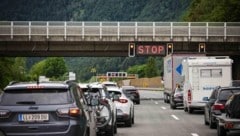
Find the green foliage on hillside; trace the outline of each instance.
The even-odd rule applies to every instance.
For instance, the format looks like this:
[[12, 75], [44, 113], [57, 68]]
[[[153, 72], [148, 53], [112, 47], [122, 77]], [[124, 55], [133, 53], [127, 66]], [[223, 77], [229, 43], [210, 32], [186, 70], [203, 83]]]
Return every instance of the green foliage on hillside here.
[[67, 72], [67, 67], [65, 63], [64, 58], [60, 57], [49, 57], [51, 58], [47, 58], [39, 62], [32, 66], [29, 73], [32, 80], [38, 80], [38, 77], [41, 76], [45, 76], [53, 80], [65, 79], [63, 77]]
[[186, 21], [214, 21], [233, 22], [240, 21], [240, 1], [238, 0], [192, 0], [191, 4], [188, 10], [184, 16], [183, 15], [183, 20]]
[[27, 80], [27, 78], [25, 70], [25, 58], [14, 58], [0, 57], [0, 90], [4, 88], [9, 82], [14, 80], [15, 81], [23, 81]]
[[59, 21], [173, 21], [177, 21], [182, 12], [186, 9], [189, 3], [189, 0], [1, 0], [0, 9], [1, 17], [0, 15], [0, 20], [16, 20], [20, 21], [24, 20], [29, 21], [29, 20], [38, 21], [44, 20], [52, 21], [50, 20]]

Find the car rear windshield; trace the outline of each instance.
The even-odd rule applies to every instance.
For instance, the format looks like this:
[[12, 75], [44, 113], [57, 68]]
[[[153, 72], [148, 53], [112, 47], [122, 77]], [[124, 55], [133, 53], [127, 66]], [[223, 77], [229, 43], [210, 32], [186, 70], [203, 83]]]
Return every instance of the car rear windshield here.
[[113, 98], [115, 96], [121, 97], [122, 95], [122, 93], [121, 92], [113, 91], [108, 91], [110, 97]]
[[232, 90], [228, 89], [226, 90], [222, 90], [219, 94], [219, 100], [225, 101], [228, 100], [229, 97], [233, 95], [232, 94], [240, 92], [240, 89], [236, 89]]
[[37, 105], [49, 105], [54, 104], [52, 105], [59, 104], [64, 104], [71, 103], [72, 101], [71, 96], [69, 91], [65, 89], [56, 89], [58, 90], [53, 89], [45, 90], [47, 89], [41, 90], [31, 90], [27, 89], [29, 90], [7, 90], [2, 96], [2, 98], [0, 102], [0, 105], [28, 105], [26, 104], [32, 105], [36, 104]]
[[124, 91], [129, 92], [138, 91], [135, 89], [124, 89]]

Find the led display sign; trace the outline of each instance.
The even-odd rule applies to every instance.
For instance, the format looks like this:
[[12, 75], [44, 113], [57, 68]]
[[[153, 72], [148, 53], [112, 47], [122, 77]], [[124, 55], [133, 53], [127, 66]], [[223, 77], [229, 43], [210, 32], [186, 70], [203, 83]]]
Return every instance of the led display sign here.
[[137, 45], [136, 54], [140, 56], [141, 55], [154, 55], [165, 56], [166, 51], [165, 49], [165, 45]]

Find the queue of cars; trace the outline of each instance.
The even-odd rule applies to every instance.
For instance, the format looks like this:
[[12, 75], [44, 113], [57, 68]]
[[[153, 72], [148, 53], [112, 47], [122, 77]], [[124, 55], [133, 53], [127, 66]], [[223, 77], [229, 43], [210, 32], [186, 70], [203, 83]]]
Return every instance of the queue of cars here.
[[117, 133], [117, 123], [124, 122], [126, 127], [131, 127], [134, 123], [134, 105], [132, 100], [123, 93], [122, 89], [113, 85], [117, 83], [110, 83], [110, 87], [100, 83], [81, 84], [71, 81], [60, 81], [58, 82], [11, 82], [0, 95], [0, 135], [4, 136], [8, 135], [17, 136], [21, 135], [28, 136], [36, 135], [41, 136], [59, 136], [63, 135], [72, 136], [89, 136], [91, 132], [90, 131], [91, 125], [90, 121], [91, 119], [90, 112], [95, 112], [96, 118], [97, 134], [102, 134], [112, 136]]
[[[238, 118], [232, 118], [231, 115], [227, 115], [229, 114], [230, 106], [229, 106], [233, 98], [239, 94], [240, 94], [240, 82], [239, 80], [237, 81], [231, 81], [231, 83], [227, 86], [223, 87], [219, 86], [217, 86], [211, 91], [211, 95], [208, 97], [204, 97], [203, 99], [206, 103], [203, 110], [204, 110], [204, 125], [209, 125], [210, 129], [217, 128], [218, 136], [226, 136], [228, 131], [236, 130], [240, 130], [240, 127], [237, 126], [240, 122], [239, 116]], [[171, 109], [175, 109], [178, 106], [183, 106], [183, 100], [182, 98], [184, 94], [182, 92], [182, 87], [178, 86], [177, 86], [170, 96], [170, 105]], [[239, 110], [239, 106], [237, 108], [236, 106], [234, 108]], [[238, 100], [234, 102], [240, 102], [240, 100]], [[239, 113], [235, 113], [235, 114], [240, 115]], [[240, 104], [235, 104], [235, 105], [240, 105]]]

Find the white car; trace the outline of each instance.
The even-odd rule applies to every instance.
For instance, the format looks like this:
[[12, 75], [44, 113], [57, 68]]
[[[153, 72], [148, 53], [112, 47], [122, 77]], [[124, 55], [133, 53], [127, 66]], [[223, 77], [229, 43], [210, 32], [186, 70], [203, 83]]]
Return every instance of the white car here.
[[117, 122], [124, 122], [126, 127], [131, 127], [133, 123], [134, 125], [134, 105], [132, 101], [119, 89], [121, 88], [113, 87], [107, 87], [107, 90], [114, 101], [115, 105], [116, 103], [117, 113]]
[[[112, 136], [117, 133], [117, 128], [116, 111], [117, 111], [116, 108], [115, 104], [114, 104], [105, 88], [104, 88], [102, 84], [98, 83], [94, 83], [92, 84], [79, 84], [80, 87], [82, 91], [84, 91], [85, 94], [90, 93], [96, 95], [94, 96], [99, 95], [101, 101], [104, 101], [110, 105], [111, 112], [110, 115], [111, 113], [110, 119], [109, 123], [105, 126], [97, 129], [101, 130], [99, 131], [101, 132], [99, 133], [104, 132], [108, 135]], [[109, 116], [108, 109], [105, 107], [104, 106], [100, 113], [101, 115], [99, 116], [102, 116], [106, 118], [107, 121], [109, 118]], [[88, 89], [91, 88], [91, 90]]]
[[105, 81], [101, 83], [103, 84], [101, 85], [104, 85], [106, 87], [118, 87], [117, 83], [115, 82], [109, 81]]

